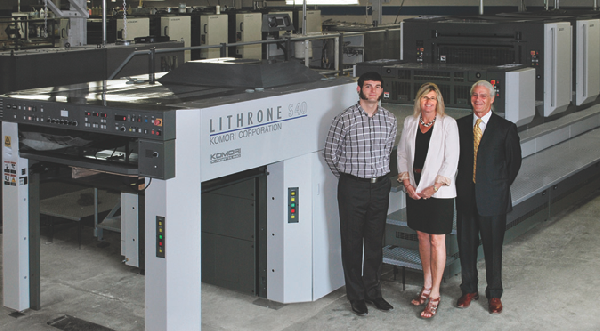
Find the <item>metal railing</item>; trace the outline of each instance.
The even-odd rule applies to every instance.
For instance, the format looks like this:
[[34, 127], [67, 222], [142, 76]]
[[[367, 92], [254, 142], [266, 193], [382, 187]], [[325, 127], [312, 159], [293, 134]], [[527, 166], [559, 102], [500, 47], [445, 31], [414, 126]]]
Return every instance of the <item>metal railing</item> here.
[[141, 50], [132, 52], [107, 79], [113, 79], [134, 56], [145, 55], [149, 55], [149, 68], [148, 72], [150, 76], [149, 80], [151, 84], [155, 84], [154, 58], [156, 54], [178, 51], [219, 48], [221, 57], [227, 57], [227, 48], [261, 44], [282, 44], [284, 51], [284, 61], [290, 61], [291, 57], [291, 43], [305, 41], [305, 48], [304, 57], [305, 65], [309, 68], [310, 61], [310, 57], [307, 51], [309, 41], [313, 40], [334, 39], [335, 44], [334, 65], [335, 70], [325, 71], [319, 71], [324, 74], [337, 74], [341, 75], [353, 69], [343, 69], [343, 56], [344, 38], [350, 36], [364, 35], [371, 33], [379, 33], [401, 31], [400, 27], [392, 29], [384, 29], [371, 31], [353, 32], [334, 32], [321, 35], [305, 36], [294, 38], [290, 36], [286, 36], [280, 39], [266, 40], [232, 43], [222, 43], [218, 45], [197, 46], [178, 48], [173, 48]]

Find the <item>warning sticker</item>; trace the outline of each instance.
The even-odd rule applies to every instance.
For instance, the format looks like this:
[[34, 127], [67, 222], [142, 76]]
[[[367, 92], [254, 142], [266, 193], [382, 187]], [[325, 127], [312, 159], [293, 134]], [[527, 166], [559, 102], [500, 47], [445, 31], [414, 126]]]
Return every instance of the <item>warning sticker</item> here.
[[16, 186], [16, 179], [17, 167], [16, 162], [12, 161], [4, 161], [3, 173], [4, 177], [4, 185]]
[[9, 136], [5, 136], [5, 146], [7, 147], [11, 147], [11, 137]]

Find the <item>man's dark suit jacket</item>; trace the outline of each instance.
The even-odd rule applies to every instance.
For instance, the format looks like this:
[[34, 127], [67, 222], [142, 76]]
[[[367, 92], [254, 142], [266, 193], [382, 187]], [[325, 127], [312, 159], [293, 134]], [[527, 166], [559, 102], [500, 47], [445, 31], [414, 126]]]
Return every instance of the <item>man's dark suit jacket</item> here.
[[495, 216], [508, 213], [512, 210], [512, 202], [510, 192], [510, 186], [516, 178], [521, 165], [521, 148], [517, 128], [515, 124], [497, 115], [492, 113], [480, 142], [478, 150], [478, 156], [475, 191], [477, 199], [473, 196], [473, 160], [474, 156], [473, 135], [473, 114], [463, 117], [457, 121], [460, 141], [460, 155], [456, 182], [457, 194], [456, 203], [457, 211], [465, 213], [471, 212], [476, 201], [479, 216]]

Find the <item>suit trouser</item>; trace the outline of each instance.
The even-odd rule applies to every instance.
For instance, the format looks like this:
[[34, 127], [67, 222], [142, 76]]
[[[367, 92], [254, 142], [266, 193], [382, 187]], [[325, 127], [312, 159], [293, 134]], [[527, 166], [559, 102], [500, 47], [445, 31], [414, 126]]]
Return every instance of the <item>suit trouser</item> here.
[[501, 298], [503, 293], [502, 284], [502, 247], [506, 226], [506, 214], [494, 216], [483, 216], [479, 215], [476, 206], [471, 212], [457, 211], [457, 236], [462, 272], [462, 280], [461, 289], [463, 294], [478, 292], [477, 254], [479, 242], [479, 235], [481, 235], [481, 242], [483, 247], [486, 264], [486, 280], [487, 284], [486, 293], [486, 298]]
[[[338, 190], [342, 260], [346, 285], [347, 296], [350, 301], [381, 297], [381, 284], [380, 280], [382, 261], [382, 248], [383, 238], [389, 204], [390, 181], [386, 178], [376, 183], [363, 182], [342, 174], [339, 179]], [[363, 267], [363, 246], [364, 248], [364, 270]]]

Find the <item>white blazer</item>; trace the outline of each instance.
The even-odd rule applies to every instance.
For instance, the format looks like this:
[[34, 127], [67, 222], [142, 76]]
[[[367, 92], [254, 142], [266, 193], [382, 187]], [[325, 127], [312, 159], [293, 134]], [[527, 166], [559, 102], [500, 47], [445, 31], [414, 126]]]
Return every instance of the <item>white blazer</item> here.
[[397, 154], [398, 174], [406, 173], [409, 176], [410, 182], [416, 189], [417, 194], [429, 186], [440, 182], [450, 184], [441, 186], [433, 196], [435, 198], [452, 198], [456, 197], [455, 177], [457, 170], [460, 150], [458, 128], [456, 122], [452, 117], [446, 116], [438, 116], [434, 125], [430, 140], [428, 153], [422, 170], [420, 184], [417, 186], [414, 179], [413, 166], [416, 134], [419, 129], [419, 117], [415, 118], [411, 115], [405, 118], [404, 126], [399, 144], [397, 148]]

